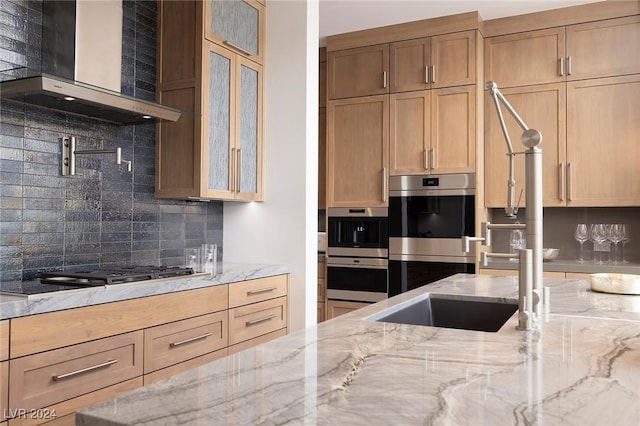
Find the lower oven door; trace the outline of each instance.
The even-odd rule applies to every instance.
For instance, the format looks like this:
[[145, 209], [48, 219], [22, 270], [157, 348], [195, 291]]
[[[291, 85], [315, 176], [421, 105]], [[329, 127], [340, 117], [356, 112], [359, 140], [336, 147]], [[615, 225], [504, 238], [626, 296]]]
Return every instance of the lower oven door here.
[[368, 302], [377, 302], [387, 298], [388, 288], [388, 259], [356, 258], [341, 257], [335, 258], [329, 257], [327, 261], [327, 299]]
[[397, 255], [391, 255], [389, 262], [389, 298], [402, 293], [459, 273], [475, 273], [475, 263], [466, 263], [460, 259], [437, 256], [433, 256], [429, 260], [425, 260], [425, 256]]

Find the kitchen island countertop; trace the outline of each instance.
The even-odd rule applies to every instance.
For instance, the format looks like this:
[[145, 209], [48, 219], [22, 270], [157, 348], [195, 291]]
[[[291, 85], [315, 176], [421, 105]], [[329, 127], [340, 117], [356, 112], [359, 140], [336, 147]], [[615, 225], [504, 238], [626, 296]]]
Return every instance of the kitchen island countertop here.
[[[143, 297], [230, 283], [290, 273], [291, 269], [289, 265], [267, 264], [221, 263], [218, 267], [218, 272], [215, 276], [200, 274], [147, 281], [106, 285], [54, 292], [28, 296], [4, 294], [0, 294], [0, 320], [55, 311]], [[9, 283], [0, 283], [0, 293], [15, 286], [26, 285], [30, 283]]]
[[640, 413], [640, 296], [624, 296], [591, 292], [586, 281], [563, 279], [545, 279], [545, 285], [551, 287], [551, 309], [538, 332], [516, 331], [516, 314], [496, 333], [405, 325], [370, 321], [367, 317], [427, 292], [484, 296], [507, 300], [517, 297], [517, 280], [513, 277], [457, 275], [217, 361], [80, 411], [76, 418], [78, 426], [234, 424], [403, 425], [423, 424], [446, 425], [461, 424], [638, 425]]

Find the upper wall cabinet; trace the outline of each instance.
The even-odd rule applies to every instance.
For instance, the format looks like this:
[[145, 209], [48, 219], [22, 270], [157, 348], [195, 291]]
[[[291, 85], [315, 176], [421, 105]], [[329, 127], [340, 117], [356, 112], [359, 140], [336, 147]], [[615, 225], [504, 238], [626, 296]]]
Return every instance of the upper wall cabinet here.
[[329, 52], [328, 57], [328, 73], [329, 99], [337, 99], [389, 93], [388, 75], [389, 63], [389, 43], [365, 47]]
[[391, 43], [390, 48], [390, 89], [391, 93], [462, 85], [475, 84], [476, 74], [476, 30], [466, 31], [424, 38]]
[[499, 87], [511, 87], [623, 75], [636, 73], [640, 73], [640, 55], [636, 54], [640, 49], [640, 15], [568, 26], [487, 38], [485, 42], [485, 75], [487, 80], [495, 81]]
[[[183, 198], [258, 201], [262, 200], [263, 86], [264, 32], [264, 6], [254, 1], [161, 1], [159, 11], [159, 100], [185, 111], [176, 123], [161, 123], [158, 128], [157, 141], [156, 197], [161, 198]], [[227, 25], [229, 19], [234, 25]]]
[[265, 6], [253, 0], [216, 1], [208, 0], [205, 7], [206, 20], [205, 25], [205, 37], [209, 40], [222, 45], [260, 64], [264, 64], [265, 26]]

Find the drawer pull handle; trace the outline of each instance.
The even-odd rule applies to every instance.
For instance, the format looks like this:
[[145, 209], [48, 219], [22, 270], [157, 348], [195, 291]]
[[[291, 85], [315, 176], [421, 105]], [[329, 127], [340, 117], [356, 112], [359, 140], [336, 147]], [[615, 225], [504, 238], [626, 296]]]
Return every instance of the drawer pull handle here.
[[205, 334], [187, 339], [181, 341], [175, 342], [170, 343], [169, 346], [171, 348], [179, 346], [196, 341], [204, 339], [205, 339], [213, 334], [211, 333], [205, 333]]
[[247, 295], [254, 295], [269, 292], [273, 291], [277, 289], [277, 287], [270, 287], [268, 288], [259, 289], [255, 290], [251, 290], [247, 291]]
[[246, 326], [249, 326], [264, 322], [272, 319], [276, 317], [277, 316], [273, 314], [271, 315], [257, 319], [248, 321], [246, 322]]
[[240, 47], [233, 43], [228, 41], [229, 40], [224, 40], [223, 43], [224, 44], [248, 56], [253, 56], [253, 53]]
[[110, 360], [106, 362], [96, 365], [82, 369], [71, 372], [64, 374], [51, 376], [54, 381], [58, 381], [72, 377], [81, 374], [110, 366], [118, 362], [117, 358], [115, 360]]

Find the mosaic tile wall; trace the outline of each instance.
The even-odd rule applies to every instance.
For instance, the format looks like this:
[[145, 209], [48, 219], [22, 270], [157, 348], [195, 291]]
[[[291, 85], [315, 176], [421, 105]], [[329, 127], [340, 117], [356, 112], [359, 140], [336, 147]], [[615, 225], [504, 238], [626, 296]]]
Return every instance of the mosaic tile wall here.
[[[222, 255], [222, 202], [210, 203], [154, 199], [155, 165], [155, 128], [153, 124], [118, 126], [11, 102], [1, 102], [0, 107], [0, 281], [29, 280], [42, 271], [127, 264], [150, 264], [179, 265], [183, 263], [184, 248], [198, 246], [205, 242], [219, 244], [219, 259]], [[157, 6], [154, 1], [124, 1], [122, 93], [155, 101], [156, 61], [156, 28]], [[23, 67], [39, 68], [42, 18], [42, 0], [0, 0], [0, 75], [7, 79], [7, 70]], [[133, 173], [115, 164], [111, 156], [78, 156], [76, 177], [63, 177], [60, 172], [61, 151], [58, 139], [66, 135], [77, 137], [77, 149], [107, 149], [121, 147], [124, 159], [133, 159]]]

